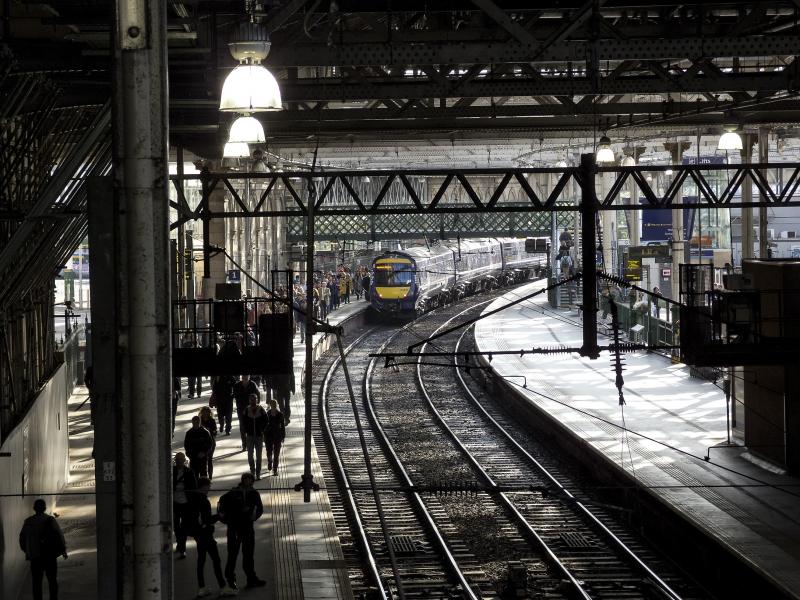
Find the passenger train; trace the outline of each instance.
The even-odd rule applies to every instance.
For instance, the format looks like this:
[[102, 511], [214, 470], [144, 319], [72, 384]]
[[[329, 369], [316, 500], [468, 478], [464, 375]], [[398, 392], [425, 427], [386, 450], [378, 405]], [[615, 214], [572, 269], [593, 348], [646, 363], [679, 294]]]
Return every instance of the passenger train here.
[[525, 280], [548, 266], [549, 238], [501, 238], [442, 243], [432, 247], [418, 246], [399, 251], [385, 252], [373, 260], [371, 282], [368, 299], [378, 313], [402, 316], [413, 316], [473, 293]]

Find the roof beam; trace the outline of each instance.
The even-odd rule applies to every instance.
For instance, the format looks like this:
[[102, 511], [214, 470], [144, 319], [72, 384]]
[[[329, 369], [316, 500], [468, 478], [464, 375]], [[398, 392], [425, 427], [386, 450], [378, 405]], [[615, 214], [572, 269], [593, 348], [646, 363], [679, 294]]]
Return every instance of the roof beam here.
[[[274, 45], [266, 62], [268, 67], [309, 66], [348, 66], [473, 64], [571, 61], [581, 65], [586, 59], [590, 43], [586, 41], [563, 41], [555, 43], [540, 52], [534, 47], [514, 40], [506, 42], [494, 41], [433, 42], [421, 44], [411, 44], [403, 42], [359, 42], [357, 33], [348, 32], [343, 35], [342, 43], [333, 44], [300, 42], [289, 45]], [[598, 60], [682, 60], [688, 57], [762, 57], [780, 55], [795, 55], [800, 44], [800, 35], [783, 35], [781, 36], [717, 37], [647, 38], [613, 39], [609, 38], [598, 40], [597, 49]], [[442, 31], [443, 40], [447, 39]]]

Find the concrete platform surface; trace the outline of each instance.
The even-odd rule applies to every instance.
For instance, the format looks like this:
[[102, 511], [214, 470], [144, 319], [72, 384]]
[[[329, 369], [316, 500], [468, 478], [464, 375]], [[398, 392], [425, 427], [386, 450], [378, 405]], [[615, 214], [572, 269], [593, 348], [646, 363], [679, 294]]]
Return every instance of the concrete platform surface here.
[[[304, 348], [296, 335], [294, 343], [296, 391], [291, 400], [292, 411], [277, 476], [266, 471], [266, 452], [263, 458], [262, 479], [255, 484], [264, 504], [264, 515], [256, 523], [255, 569], [258, 575], [268, 583], [264, 588], [241, 589], [237, 597], [272, 600], [311, 598], [318, 600], [349, 600], [353, 597], [327, 494], [315, 450], [313, 454], [312, 471], [321, 491], [311, 494], [311, 503], [304, 503], [302, 493], [293, 491], [303, 472], [303, 447], [304, 403], [300, 384], [304, 358]], [[86, 388], [77, 388], [69, 402], [70, 454], [70, 481], [54, 506], [67, 541], [69, 559], [59, 559], [60, 600], [85, 600], [96, 598], [97, 560], [95, 544], [94, 461], [91, 457], [92, 437]], [[242, 473], [248, 471], [246, 452], [242, 451], [235, 411], [231, 436], [218, 435], [214, 461], [214, 477], [209, 498], [213, 509], [221, 495], [237, 483]], [[209, 400], [211, 386], [207, 377], [203, 382], [203, 396], [189, 400], [185, 378], [177, 415], [171, 453], [183, 451], [183, 438], [192, 418]], [[197, 596], [195, 543], [189, 538], [186, 559], [174, 561], [174, 599], [189, 600]], [[367, 307], [365, 301], [351, 301], [330, 315], [330, 324], [337, 324]], [[226, 557], [225, 525], [217, 524], [215, 534], [224, 568]], [[205, 568], [206, 583], [215, 598], [219, 594], [209, 560]], [[20, 596], [20, 600], [32, 598], [29, 577]], [[239, 558], [236, 578], [242, 586], [246, 580]], [[323, 335], [318, 333], [314, 340], [320, 353]]]
[[[625, 354], [624, 390], [625, 406], [620, 406], [608, 352], [593, 361], [574, 354], [530, 355], [494, 355], [490, 367], [542, 410], [547, 412], [618, 468], [626, 471], [634, 485], [646, 487], [783, 587], [800, 598], [800, 479], [783, 475], [753, 462], [744, 446], [726, 447], [726, 402], [724, 392], [713, 383], [690, 376], [688, 367], [653, 353]], [[505, 350], [558, 345], [578, 348], [582, 342], [579, 316], [573, 311], [551, 309], [544, 294], [477, 322], [474, 334], [481, 351]], [[507, 293], [486, 308], [486, 312], [534, 291], [541, 281]], [[601, 336], [598, 343], [609, 344], [609, 338]]]

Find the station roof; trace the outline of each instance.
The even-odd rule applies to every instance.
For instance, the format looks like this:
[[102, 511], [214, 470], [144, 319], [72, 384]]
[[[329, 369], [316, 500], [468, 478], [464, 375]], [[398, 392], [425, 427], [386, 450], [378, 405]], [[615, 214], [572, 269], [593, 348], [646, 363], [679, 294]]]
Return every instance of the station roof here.
[[[333, 144], [426, 140], [479, 142], [486, 140], [564, 139], [601, 130], [621, 138], [625, 131], [718, 132], [721, 125], [792, 127], [798, 120], [800, 25], [798, 1], [746, 2], [652, 3], [617, 1], [552, 1], [452, 0], [448, 2], [357, 0], [270, 0], [262, 3], [221, 0], [167, 1], [171, 141], [203, 157], [219, 157], [233, 116], [218, 111], [222, 81], [235, 64], [226, 47], [239, 24], [253, 18], [268, 30], [273, 45], [265, 64], [279, 80], [285, 110], [258, 114], [273, 147], [301, 146], [312, 136]], [[4, 20], [4, 42], [15, 58], [14, 73], [39, 73], [56, 83], [60, 106], [103, 104], [111, 92], [113, 2], [105, 0], [66, 0], [52, 3], [10, 2], [11, 18]]]

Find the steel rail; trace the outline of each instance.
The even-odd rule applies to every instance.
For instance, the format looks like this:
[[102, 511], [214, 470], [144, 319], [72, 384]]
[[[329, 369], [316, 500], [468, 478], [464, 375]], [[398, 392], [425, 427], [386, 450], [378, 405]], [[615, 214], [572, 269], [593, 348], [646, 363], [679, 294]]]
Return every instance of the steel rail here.
[[[591, 596], [585, 591], [581, 583], [558, 557], [538, 532], [518, 510], [506, 493], [500, 491], [498, 495], [506, 509], [511, 512], [519, 525], [524, 528], [555, 569], [569, 582], [580, 597], [586, 600], [592, 600]], [[421, 358], [417, 358], [416, 375], [418, 388], [441, 426], [447, 433], [453, 442], [461, 451], [468, 461], [480, 474], [489, 486], [496, 488], [497, 484], [486, 471], [474, 455], [470, 452], [451, 428], [436, 407], [423, 381], [421, 370]], [[435, 335], [455, 319], [478, 306], [492, 302], [492, 300], [486, 300], [472, 305], [451, 318], [440, 326], [429, 339], [439, 336]], [[423, 351], [427, 345], [427, 341], [422, 344], [420, 350]]]
[[[384, 448], [393, 461], [396, 468], [407, 486], [413, 487], [413, 482], [404, 467], [376, 414], [372, 398], [372, 375], [377, 361], [373, 357], [369, 362], [363, 381], [362, 388], [363, 399], [371, 421], [378, 434]], [[465, 577], [419, 493], [414, 490], [410, 495], [426, 523], [449, 567], [461, 585], [466, 596], [471, 600], [479, 600], [477, 596]], [[404, 327], [391, 336], [381, 347], [379, 351], [383, 351], [394, 338], [407, 329]]]
[[[381, 598], [388, 599], [389, 595], [383, 585], [376, 559], [368, 539], [365, 526], [362, 521], [356, 500], [352, 492], [353, 488], [343, 463], [329, 422], [328, 405], [328, 391], [334, 373], [341, 362], [341, 357], [337, 357], [327, 371], [319, 392], [319, 405], [324, 431], [335, 462], [335, 466], [342, 483], [341, 489], [344, 493], [357, 528], [359, 542], [365, 554], [369, 573], [378, 590]], [[353, 347], [376, 329], [372, 328], [357, 338], [343, 352], [340, 345], [340, 353], [349, 354]], [[356, 420], [366, 460], [368, 455], [364, 443], [359, 421], [358, 413], [355, 412]], [[398, 571], [392, 551], [390, 549], [390, 559], [395, 578], [399, 581]], [[376, 501], [379, 493], [374, 481], [374, 477], [370, 474], [371, 485]], [[388, 535], [384, 529], [388, 549], [392, 546], [388, 542]], [[398, 583], [398, 593], [401, 588]], [[381, 516], [382, 526], [384, 517]]]
[[[619, 550], [630, 559], [644, 573], [649, 577], [670, 600], [681, 600], [681, 596], [676, 593], [672, 588], [644, 563], [641, 558], [609, 529], [585, 504], [580, 501], [571, 493], [534, 457], [517, 442], [486, 410], [472, 393], [463, 378], [456, 353], [454, 357], [455, 371], [465, 393], [470, 401], [474, 405], [529, 463], [564, 494], [579, 511], [597, 526], [606, 538]], [[468, 330], [464, 330], [455, 346], [456, 352]]]

